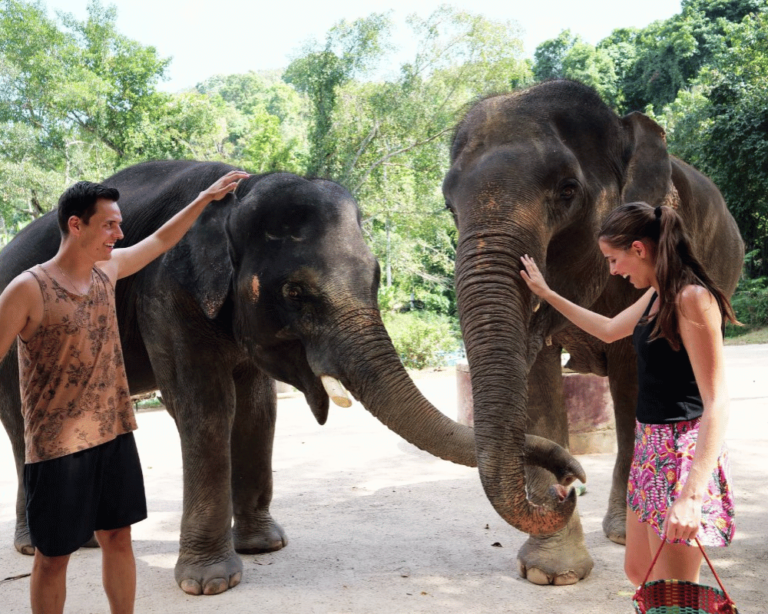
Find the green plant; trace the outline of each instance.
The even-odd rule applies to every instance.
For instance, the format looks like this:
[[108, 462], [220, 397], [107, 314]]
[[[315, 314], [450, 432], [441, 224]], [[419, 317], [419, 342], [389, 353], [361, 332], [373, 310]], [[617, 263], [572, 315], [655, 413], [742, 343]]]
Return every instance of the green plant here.
[[444, 353], [455, 351], [460, 347], [460, 337], [457, 320], [448, 316], [419, 312], [410, 312], [406, 313], [383, 313], [384, 323], [396, 349], [405, 367], [419, 369], [431, 366], [441, 366], [444, 362]]
[[[731, 303], [737, 318], [744, 326], [740, 327], [730, 326], [726, 327], [726, 337], [733, 337], [742, 335], [755, 328], [768, 325], [768, 277], [762, 276], [751, 279], [743, 275], [731, 299]], [[747, 270], [758, 253], [758, 250], [752, 250], [745, 255], [745, 270]]]

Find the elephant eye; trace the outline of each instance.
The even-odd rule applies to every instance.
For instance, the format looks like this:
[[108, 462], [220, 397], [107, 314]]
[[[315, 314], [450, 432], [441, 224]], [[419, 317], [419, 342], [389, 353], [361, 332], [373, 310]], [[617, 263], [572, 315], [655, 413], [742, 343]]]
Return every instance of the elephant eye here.
[[572, 200], [576, 195], [579, 187], [575, 184], [570, 183], [561, 187], [559, 196], [560, 200], [567, 201]]
[[450, 201], [446, 199], [445, 202], [445, 208], [450, 211], [451, 214], [453, 218], [455, 225], [458, 226], [458, 219], [456, 211]]
[[294, 283], [288, 283], [283, 286], [283, 296], [287, 299], [294, 301], [299, 301], [303, 295], [302, 288], [298, 285]]

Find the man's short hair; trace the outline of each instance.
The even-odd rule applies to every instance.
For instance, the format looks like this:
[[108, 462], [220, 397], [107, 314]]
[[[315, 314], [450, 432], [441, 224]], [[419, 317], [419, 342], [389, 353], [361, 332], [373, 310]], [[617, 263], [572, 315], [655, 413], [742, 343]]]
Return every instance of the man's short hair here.
[[68, 221], [71, 216], [79, 217], [87, 225], [96, 208], [96, 204], [99, 199], [105, 199], [116, 202], [119, 198], [119, 192], [116, 188], [112, 188], [99, 184], [86, 181], [80, 181], [69, 187], [60, 197], [58, 203], [58, 221], [61, 232], [65, 235], [69, 234]]

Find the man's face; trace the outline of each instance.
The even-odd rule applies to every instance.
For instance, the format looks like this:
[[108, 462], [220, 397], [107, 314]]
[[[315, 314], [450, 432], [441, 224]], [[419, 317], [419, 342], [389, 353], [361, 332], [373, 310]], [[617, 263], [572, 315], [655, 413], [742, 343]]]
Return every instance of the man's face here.
[[99, 199], [96, 204], [95, 211], [86, 225], [79, 219], [80, 236], [79, 234], [79, 242], [82, 248], [88, 252], [94, 262], [109, 260], [116, 242], [124, 237], [120, 226], [122, 219], [118, 203], [107, 199]]

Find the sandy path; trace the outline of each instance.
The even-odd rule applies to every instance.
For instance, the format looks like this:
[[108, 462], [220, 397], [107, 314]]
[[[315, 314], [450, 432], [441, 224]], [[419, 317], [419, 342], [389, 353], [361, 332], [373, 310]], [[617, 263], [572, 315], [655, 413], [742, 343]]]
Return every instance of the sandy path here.
[[[623, 548], [604, 539], [601, 528], [614, 456], [608, 454], [580, 456], [589, 477], [588, 492], [578, 503], [595, 569], [589, 579], [571, 587], [537, 587], [519, 578], [514, 557], [525, 538], [500, 519], [484, 496], [475, 470], [452, 465], [420, 452], [391, 433], [357, 404], [350, 409], [332, 408], [327, 426], [318, 427], [302, 397], [280, 399], [274, 460], [275, 492], [272, 512], [289, 534], [290, 545], [278, 553], [244, 557], [244, 579], [239, 587], [215, 597], [186, 597], [173, 581], [181, 508], [181, 465], [178, 439], [172, 419], [163, 411], [140, 412], [137, 439], [145, 471], [150, 517], [133, 529], [138, 569], [137, 612], [166, 614], [207, 612], [312, 613], [466, 613], [470, 612], [629, 613], [631, 589], [622, 572]], [[732, 399], [732, 415], [728, 436], [736, 487], [738, 522], [737, 537], [731, 549], [711, 552], [718, 571], [743, 612], [768, 612], [768, 505], [760, 489], [768, 480], [768, 345], [727, 348], [729, 386]], [[16, 483], [8, 439], [0, 436], [0, 579], [30, 572], [31, 558], [18, 555], [12, 546], [14, 500]], [[82, 549], [73, 556], [69, 570], [67, 613], [108, 613], [100, 579], [100, 552]], [[419, 378], [418, 385], [446, 413], [455, 417], [455, 383], [451, 370]], [[0, 613], [28, 612], [29, 578], [0, 582]]]

